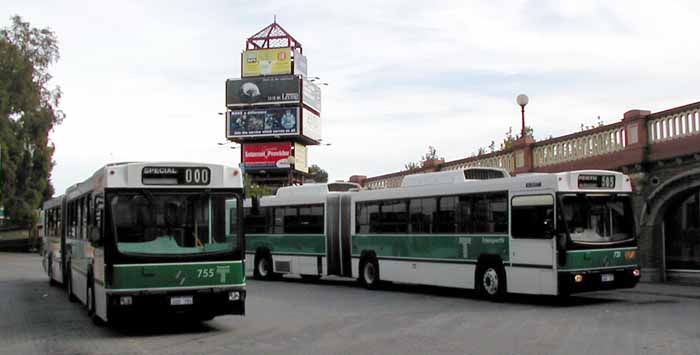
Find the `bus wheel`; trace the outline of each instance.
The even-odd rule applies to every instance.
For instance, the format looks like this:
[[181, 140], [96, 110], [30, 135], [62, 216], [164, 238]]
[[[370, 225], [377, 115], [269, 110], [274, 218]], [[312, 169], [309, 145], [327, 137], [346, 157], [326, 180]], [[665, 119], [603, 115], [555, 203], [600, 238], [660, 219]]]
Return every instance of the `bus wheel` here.
[[480, 295], [485, 298], [492, 301], [498, 301], [502, 300], [506, 292], [506, 281], [504, 272], [502, 267], [494, 265], [486, 265], [477, 267], [477, 276], [475, 282], [478, 288]]
[[316, 281], [320, 280], [321, 276], [322, 275], [314, 275], [302, 274], [301, 277], [302, 280], [307, 281]]
[[269, 254], [259, 254], [255, 259], [254, 278], [258, 280], [269, 280], [273, 278], [272, 262], [271, 258]]
[[213, 320], [216, 316], [214, 314], [207, 313], [199, 315], [197, 319], [200, 321], [209, 321]]
[[380, 282], [379, 268], [376, 258], [372, 257], [364, 258], [360, 265], [359, 276], [361, 284], [368, 289], [377, 289]]
[[68, 297], [69, 302], [74, 303], [77, 301], [77, 297], [74, 295], [72, 285], [71, 266], [68, 262], [67, 267], [68, 270], [65, 277], [65, 281]]

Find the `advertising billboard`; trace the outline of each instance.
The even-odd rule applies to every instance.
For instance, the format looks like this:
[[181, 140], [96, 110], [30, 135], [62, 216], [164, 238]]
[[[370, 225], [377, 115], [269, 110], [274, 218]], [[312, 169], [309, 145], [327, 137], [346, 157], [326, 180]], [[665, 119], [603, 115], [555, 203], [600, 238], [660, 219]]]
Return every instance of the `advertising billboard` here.
[[294, 157], [295, 157], [294, 161], [295, 167], [294, 165], [295, 170], [303, 172], [308, 174], [307, 155], [307, 150], [306, 146], [298, 143], [294, 143]]
[[300, 122], [299, 108], [270, 108], [266, 109], [238, 110], [228, 112], [227, 119], [227, 138], [263, 137], [300, 134], [299, 130]]
[[238, 79], [228, 79], [226, 82], [226, 106], [231, 108], [252, 105], [283, 104], [298, 104], [300, 101], [300, 77], [289, 75], [282, 76], [254, 77]]
[[275, 48], [271, 49], [249, 50], [243, 52], [242, 57], [242, 77], [269, 75], [275, 75], [292, 74], [292, 52], [290, 48]]
[[293, 50], [293, 65], [294, 69], [293, 74], [298, 75], [307, 76], [307, 58], [297, 50]]
[[321, 125], [321, 121], [320, 117], [311, 111], [304, 108], [302, 116], [303, 118], [303, 130], [302, 135], [314, 141], [318, 142], [322, 137]]
[[284, 168], [289, 167], [289, 158], [292, 154], [292, 144], [289, 142], [277, 142], [273, 143], [261, 143], [243, 144], [243, 162], [245, 169], [250, 170], [276, 168]]
[[303, 104], [314, 110], [318, 113], [321, 113], [321, 91], [320, 87], [316, 85], [308, 79], [304, 78], [303, 83], [303, 87], [302, 100]]

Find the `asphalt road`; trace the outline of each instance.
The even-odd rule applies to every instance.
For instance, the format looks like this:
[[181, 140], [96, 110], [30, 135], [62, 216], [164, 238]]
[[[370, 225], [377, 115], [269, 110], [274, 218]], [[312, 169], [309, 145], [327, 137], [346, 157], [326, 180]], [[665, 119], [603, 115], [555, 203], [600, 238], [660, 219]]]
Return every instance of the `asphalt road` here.
[[514, 297], [504, 303], [493, 303], [475, 298], [470, 292], [452, 289], [399, 285], [390, 285], [379, 291], [368, 291], [347, 280], [323, 280], [311, 283], [294, 280], [267, 282], [250, 280], [246, 317], [232, 316], [220, 317], [205, 323], [151, 321], [120, 328], [98, 327], [90, 322], [83, 307], [68, 302], [64, 289], [49, 286], [40, 266], [40, 258], [33, 254], [16, 254], [0, 253], [0, 354], [88, 354], [92, 353], [133, 354], [420, 354], [700, 354], [700, 289], [675, 295], [672, 286], [646, 284], [634, 290], [598, 292], [572, 297], [566, 303], [547, 297]]

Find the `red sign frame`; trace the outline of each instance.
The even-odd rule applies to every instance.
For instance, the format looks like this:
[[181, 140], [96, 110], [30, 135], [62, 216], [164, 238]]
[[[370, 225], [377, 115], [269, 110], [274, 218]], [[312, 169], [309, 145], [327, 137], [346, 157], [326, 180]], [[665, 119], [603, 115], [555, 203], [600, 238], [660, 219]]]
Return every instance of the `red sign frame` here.
[[274, 142], [272, 143], [257, 143], [243, 144], [243, 149], [242, 158], [245, 169], [283, 168], [289, 168], [289, 157], [292, 156], [292, 152], [293, 146], [291, 142]]

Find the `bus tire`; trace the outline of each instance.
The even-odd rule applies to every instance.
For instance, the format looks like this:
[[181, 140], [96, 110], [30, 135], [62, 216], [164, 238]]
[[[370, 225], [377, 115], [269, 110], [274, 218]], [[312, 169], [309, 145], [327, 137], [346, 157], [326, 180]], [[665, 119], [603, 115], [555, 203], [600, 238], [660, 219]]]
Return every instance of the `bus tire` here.
[[77, 302], [77, 298], [73, 292], [72, 281], [71, 270], [71, 266], [70, 262], [68, 263], [67, 264], [67, 270], [65, 278], [66, 290], [67, 290], [68, 298], [69, 302], [73, 303]]
[[263, 252], [257, 254], [255, 258], [254, 266], [254, 278], [257, 280], [272, 280], [274, 275], [271, 255], [267, 252]]
[[360, 261], [358, 274], [360, 283], [366, 288], [371, 290], [375, 290], [379, 288], [380, 278], [379, 267], [377, 259], [373, 255], [369, 255], [364, 258]]
[[312, 282], [320, 280], [321, 276], [322, 275], [315, 275], [305, 274], [301, 274], [301, 279], [305, 281], [309, 281]]
[[213, 320], [216, 316], [215, 314], [209, 313], [203, 313], [205, 314], [200, 314], [197, 318], [198, 321], [204, 322]]
[[491, 301], [502, 301], [506, 293], [506, 282], [505, 273], [501, 265], [491, 264], [486, 264], [484, 265], [478, 265], [476, 271], [475, 285], [480, 296]]

